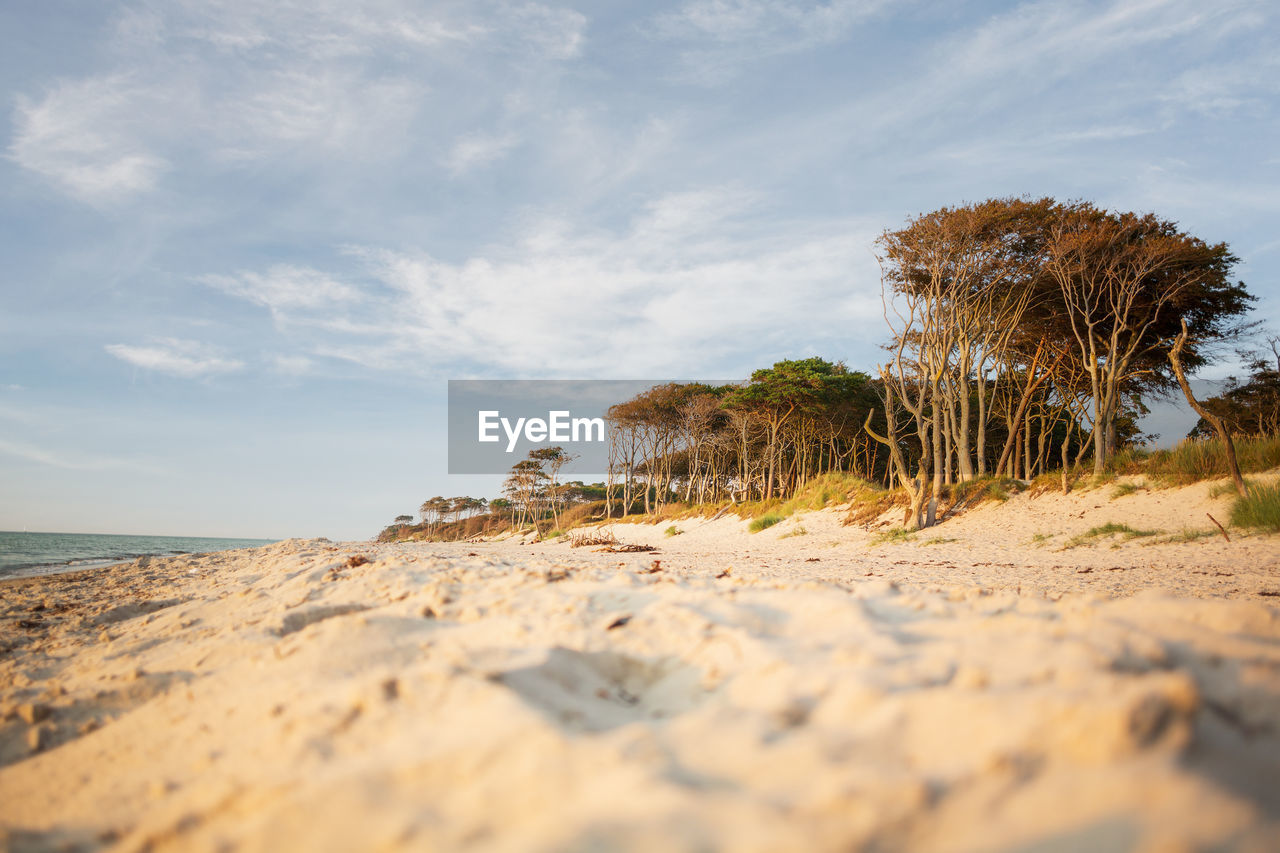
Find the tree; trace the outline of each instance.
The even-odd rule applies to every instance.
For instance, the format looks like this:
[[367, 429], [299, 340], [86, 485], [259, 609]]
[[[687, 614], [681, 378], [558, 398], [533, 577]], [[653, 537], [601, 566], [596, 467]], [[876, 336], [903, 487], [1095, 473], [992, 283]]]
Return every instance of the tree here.
[[[1232, 377], [1227, 387], [1220, 395], [1204, 400], [1204, 406], [1211, 412], [1221, 418], [1232, 434], [1262, 436], [1280, 434], [1280, 337], [1270, 336], [1264, 340], [1266, 350], [1244, 351], [1239, 354], [1249, 363], [1250, 375], [1242, 382]], [[1215, 430], [1210, 421], [1203, 417], [1188, 435], [1194, 438], [1204, 437]]]
[[543, 448], [535, 448], [529, 452], [528, 459], [540, 465], [546, 479], [546, 489], [555, 527], [559, 528], [558, 509], [562, 496], [559, 491], [558, 480], [558, 474], [562, 467], [577, 457], [567, 453], [561, 446], [554, 446]]
[[1229, 471], [1239, 495], [1244, 498], [1249, 498], [1249, 490], [1243, 479], [1238, 464], [1231, 432], [1223, 419], [1208, 409], [1195, 398], [1185, 375], [1181, 362], [1181, 354], [1189, 336], [1186, 320], [1181, 321], [1181, 331], [1169, 352], [1168, 356], [1180, 387], [1189, 405], [1204, 419], [1211, 423], [1223, 443]]
[[748, 384], [727, 394], [723, 404], [725, 408], [747, 413], [760, 419], [767, 427], [765, 500], [773, 497], [775, 485], [778, 479], [780, 455], [779, 437], [784, 426], [796, 415], [817, 413], [831, 397], [830, 386], [834, 377], [849, 373], [843, 364], [833, 364], [817, 357], [776, 362], [773, 367], [754, 371]]
[[1239, 329], [1230, 323], [1246, 310], [1251, 299], [1241, 283], [1230, 283], [1229, 273], [1238, 260], [1224, 243], [1210, 245], [1177, 229], [1176, 224], [1148, 214], [1110, 213], [1083, 202], [1060, 209], [1047, 245], [1046, 269], [1058, 287], [1079, 360], [1089, 380], [1092, 403], [1094, 474], [1101, 474], [1116, 445], [1115, 422], [1127, 385], [1137, 382], [1153, 386], [1169, 382], [1164, 355], [1181, 316], [1190, 318], [1196, 331], [1182, 357], [1185, 365], [1193, 368], [1202, 360], [1197, 345], [1228, 338]]
[[515, 463], [504, 483], [504, 493], [518, 512], [517, 520], [512, 523], [521, 528], [528, 519], [536, 522], [538, 511], [538, 500], [543, 493], [547, 477], [540, 464], [531, 458]]

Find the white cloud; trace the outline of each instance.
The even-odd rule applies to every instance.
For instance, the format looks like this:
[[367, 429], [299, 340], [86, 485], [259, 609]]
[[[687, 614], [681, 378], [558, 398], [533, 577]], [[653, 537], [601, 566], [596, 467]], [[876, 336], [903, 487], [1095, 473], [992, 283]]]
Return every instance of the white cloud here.
[[527, 376], [673, 374], [742, 368], [766, 353], [790, 355], [845, 348], [851, 327], [877, 327], [881, 321], [877, 272], [868, 248], [875, 232], [867, 223], [848, 221], [757, 224], [754, 196], [732, 187], [673, 194], [649, 204], [622, 233], [577, 229], [558, 221], [541, 221], [515, 242], [452, 264], [427, 255], [374, 248], [351, 250], [365, 264], [365, 298], [309, 313], [278, 306], [282, 330], [310, 355], [344, 359], [377, 369], [429, 371], [443, 369]]
[[192, 341], [172, 338], [159, 338], [147, 345], [110, 344], [103, 347], [108, 353], [136, 367], [185, 378], [196, 378], [239, 371], [246, 365], [241, 361], [223, 357], [217, 350], [207, 345]]
[[313, 360], [304, 356], [288, 355], [275, 356], [274, 363], [275, 370], [284, 375], [299, 376], [310, 372], [314, 364]]
[[674, 11], [660, 14], [653, 21], [653, 32], [660, 38], [688, 45], [680, 57], [687, 76], [704, 83], [713, 84], [724, 82], [742, 67], [764, 57], [791, 53], [842, 40], [861, 22], [873, 16], [889, 5], [888, 0], [837, 0], [816, 4], [786, 0], [692, 0]]
[[147, 93], [126, 76], [107, 76], [60, 83], [39, 100], [18, 96], [13, 121], [15, 130], [8, 156], [21, 166], [49, 178], [74, 197], [93, 203], [109, 203], [149, 190], [168, 167], [167, 160], [147, 150], [139, 129], [150, 99]]
[[[115, 61], [93, 74], [16, 98], [8, 156], [22, 167], [50, 179], [63, 193], [102, 206], [154, 190], [164, 173], [177, 170], [204, 178], [204, 170], [272, 158], [288, 158], [289, 165], [322, 163], [336, 172], [351, 163], [390, 162], [408, 150], [412, 131], [440, 80], [451, 86], [492, 83], [495, 74], [529, 86], [541, 69], [554, 67], [581, 54], [587, 19], [576, 11], [531, 3], [489, 2], [427, 7], [410, 0], [281, 0], [269, 4], [239, 0], [137, 0], [124, 4], [111, 23], [107, 56]], [[458, 173], [498, 157], [513, 143], [502, 136], [462, 141], [446, 165]], [[439, 139], [428, 138], [429, 159], [444, 159], [444, 142], [458, 131], [438, 120]]]
[[[169, 0], [144, 4], [151, 14], [159, 16], [166, 22], [161, 26], [175, 37], [204, 41], [224, 51], [243, 54], [258, 51], [300, 53], [322, 61], [367, 53], [378, 44], [398, 44], [420, 49], [435, 48], [448, 43], [465, 43], [483, 36], [489, 28], [482, 23], [466, 20], [452, 20], [442, 11], [423, 12], [419, 4], [394, 0], [365, 0], [356, 3], [345, 0], [276, 0], [270, 4], [247, 0]], [[147, 36], [159, 28], [153, 25], [145, 29]], [[136, 7], [126, 18], [137, 16]]]
[[774, 41], [779, 48], [788, 49], [812, 42], [838, 40], [860, 19], [878, 10], [885, 5], [884, 0], [835, 0], [818, 4], [795, 2], [791, 0], [694, 0], [676, 11], [658, 16], [657, 25], [663, 35], [676, 39], [709, 38], [720, 43]]
[[516, 5], [498, 7], [498, 15], [504, 19], [504, 30], [519, 44], [541, 56], [555, 60], [567, 60], [577, 57], [580, 53], [585, 40], [586, 16], [572, 9], [550, 7], [535, 3], [525, 3]]
[[336, 304], [355, 301], [361, 298], [360, 292], [313, 268], [284, 264], [272, 265], [265, 273], [242, 271], [232, 275], [206, 275], [198, 277], [197, 281], [228, 294], [268, 308], [275, 312], [292, 309], [316, 309]]
[[489, 165], [505, 157], [517, 143], [516, 136], [509, 134], [493, 135], [481, 133], [473, 133], [459, 138], [445, 159], [444, 164], [455, 177], [463, 175], [477, 168]]

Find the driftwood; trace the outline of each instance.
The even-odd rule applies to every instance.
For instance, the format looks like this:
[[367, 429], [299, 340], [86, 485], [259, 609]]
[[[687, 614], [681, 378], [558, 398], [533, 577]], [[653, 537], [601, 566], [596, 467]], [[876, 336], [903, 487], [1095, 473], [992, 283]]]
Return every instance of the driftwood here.
[[583, 532], [576, 534], [570, 533], [568, 539], [570, 546], [574, 548], [601, 545], [617, 545], [617, 538], [610, 529], [591, 533]]

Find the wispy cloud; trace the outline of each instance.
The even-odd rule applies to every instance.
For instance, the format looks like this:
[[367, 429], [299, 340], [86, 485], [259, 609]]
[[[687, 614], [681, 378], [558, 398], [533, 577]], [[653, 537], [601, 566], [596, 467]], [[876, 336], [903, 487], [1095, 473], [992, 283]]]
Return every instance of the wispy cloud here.
[[21, 166], [46, 177], [73, 196], [91, 203], [110, 203], [152, 188], [169, 163], [147, 149], [141, 138], [141, 125], [150, 99], [148, 93], [125, 75], [61, 82], [38, 100], [18, 95], [14, 117], [14, 138], [8, 150], [9, 157]]
[[836, 0], [815, 4], [790, 0], [693, 0], [673, 11], [661, 13], [653, 20], [652, 31], [657, 37], [683, 45], [681, 56], [682, 76], [710, 84], [725, 82], [745, 65], [769, 56], [791, 53], [842, 40], [860, 22], [876, 14], [889, 5], [888, 0]]
[[146, 345], [110, 344], [103, 347], [109, 354], [136, 367], [184, 378], [198, 378], [239, 371], [245, 367], [244, 362], [224, 357], [216, 348], [197, 342], [173, 338], [159, 338]]
[[[287, 157], [290, 162], [332, 163], [336, 154], [347, 163], [381, 162], [408, 149], [411, 129], [427, 108], [437, 78], [453, 85], [478, 66], [530, 77], [533, 69], [559, 65], [580, 55], [586, 36], [586, 17], [576, 11], [533, 3], [487, 2], [428, 8], [408, 0], [383, 0], [257, 3], [246, 0], [134, 0], [116, 13], [112, 30], [114, 66], [17, 97], [8, 156], [20, 166], [51, 180], [60, 190], [79, 200], [105, 206], [155, 189], [167, 173], [182, 170], [184, 179], [271, 157]], [[445, 159], [442, 144], [429, 155], [457, 173], [500, 156], [499, 136], [490, 136], [487, 147], [478, 138]]]
[[874, 232], [868, 224], [856, 221], [775, 223], [763, 229], [754, 217], [758, 198], [736, 188], [715, 188], [665, 196], [648, 205], [619, 233], [574, 227], [565, 222], [543, 221], [529, 229], [515, 244], [451, 264], [426, 254], [373, 248], [351, 250], [366, 267], [360, 282], [366, 299], [345, 301], [320, 314], [279, 309], [285, 321], [281, 327], [304, 352], [386, 370], [437, 370], [524, 375], [618, 374], [743, 368], [762, 352], [812, 352], [844, 340], [853, 326], [874, 324], [879, 318], [878, 278], [868, 249]]
[[273, 362], [275, 370], [279, 373], [290, 376], [299, 376], [307, 374], [312, 370], [314, 363], [312, 359], [304, 356], [292, 355], [279, 355], [274, 358]]
[[312, 268], [286, 264], [276, 264], [264, 272], [242, 271], [232, 275], [210, 274], [197, 277], [197, 281], [232, 296], [269, 308], [274, 313], [295, 309], [315, 309], [359, 300], [363, 297], [358, 290]]
[[476, 168], [486, 166], [505, 157], [517, 143], [517, 138], [511, 134], [500, 134], [472, 133], [459, 138], [450, 151], [444, 162], [450, 173], [456, 177], [466, 174]]

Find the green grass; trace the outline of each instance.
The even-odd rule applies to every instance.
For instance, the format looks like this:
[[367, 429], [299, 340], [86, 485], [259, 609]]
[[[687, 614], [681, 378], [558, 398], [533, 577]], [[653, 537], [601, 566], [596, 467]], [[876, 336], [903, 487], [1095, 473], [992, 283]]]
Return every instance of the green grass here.
[[954, 538], [950, 538], [938, 536], [923, 540], [919, 544], [922, 546], [926, 546], [937, 545], [956, 542], [961, 540]]
[[1119, 535], [1126, 541], [1136, 538], [1144, 538], [1158, 535], [1163, 531], [1157, 530], [1144, 530], [1136, 529], [1122, 523], [1109, 522], [1100, 526], [1096, 526], [1064, 543], [1064, 549], [1087, 545], [1096, 544], [1099, 540]]
[[1232, 507], [1230, 517], [1232, 525], [1244, 528], [1250, 528], [1268, 532], [1280, 532], [1280, 483], [1265, 486], [1259, 485], [1251, 485], [1249, 498], [1237, 497]]
[[[1154, 451], [1141, 460], [1141, 467], [1147, 476], [1167, 486], [1182, 486], [1205, 480], [1229, 476], [1224, 445], [1219, 439], [1204, 440], [1184, 440], [1172, 449]], [[1238, 437], [1234, 440], [1238, 464], [1243, 473], [1255, 473], [1280, 466], [1280, 436]]]
[[986, 476], [966, 482], [943, 487], [942, 499], [950, 506], [961, 504], [974, 504], [990, 501], [1005, 502], [1013, 495], [1020, 492], [1026, 488], [1020, 481], [1008, 478]]
[[684, 531], [674, 524], [664, 529], [664, 535], [667, 537], [673, 537], [682, 534]]
[[900, 527], [892, 527], [888, 529], [877, 533], [873, 537], [870, 544], [874, 546], [882, 544], [905, 542], [914, 540], [917, 532]]
[[779, 539], [789, 538], [794, 537], [807, 535], [808, 532], [803, 525], [799, 525], [792, 529], [779, 535]]
[[749, 531], [753, 533], [759, 532], [775, 525], [779, 523], [783, 520], [783, 516], [777, 513], [768, 513], [751, 521], [748, 527]]
[[1034, 545], [1041, 546], [1046, 544], [1051, 541], [1055, 534], [1036, 532], [1031, 538], [1030, 543]]
[[1152, 539], [1143, 545], [1179, 544], [1192, 542], [1201, 539], [1220, 535], [1216, 529], [1194, 529], [1184, 527], [1180, 532], [1156, 539]]
[[1145, 484], [1130, 482], [1117, 484], [1111, 491], [1110, 499], [1113, 500], [1133, 494], [1140, 490], [1145, 489]]

